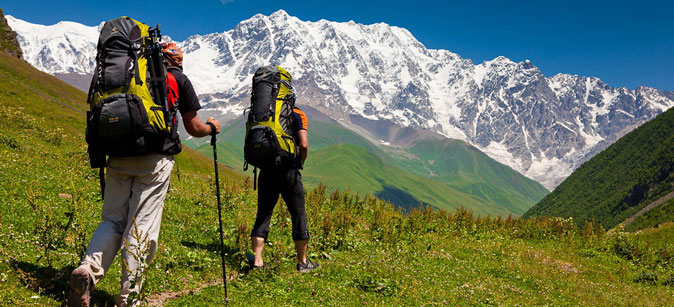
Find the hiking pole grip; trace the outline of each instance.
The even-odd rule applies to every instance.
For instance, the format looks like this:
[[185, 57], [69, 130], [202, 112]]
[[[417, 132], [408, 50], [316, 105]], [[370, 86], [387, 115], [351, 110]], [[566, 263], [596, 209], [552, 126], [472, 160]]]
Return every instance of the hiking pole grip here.
[[210, 122], [206, 122], [211, 128], [211, 146], [213, 147], [213, 151], [215, 174], [216, 191], [218, 212], [219, 228], [221, 253], [221, 257], [223, 272], [223, 279], [225, 295], [225, 304], [228, 304], [229, 300], [228, 296], [226, 279], [225, 258], [223, 232], [222, 218], [221, 211], [222, 211], [220, 194], [218, 164], [217, 160], [216, 137], [217, 131], [215, 125]]
[[206, 122], [206, 124], [210, 126], [211, 130], [210, 132], [211, 138], [211, 146], [215, 146], [216, 140], [217, 129], [215, 125], [211, 122]]

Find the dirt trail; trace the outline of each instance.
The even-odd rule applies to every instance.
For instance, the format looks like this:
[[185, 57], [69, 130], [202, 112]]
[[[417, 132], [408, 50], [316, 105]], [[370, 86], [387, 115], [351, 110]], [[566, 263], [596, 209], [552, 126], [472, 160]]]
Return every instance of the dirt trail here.
[[207, 287], [219, 285], [223, 285], [221, 280], [215, 280], [217, 281], [212, 281], [201, 285], [197, 288], [193, 289], [189, 289], [175, 292], [168, 292], [152, 294], [148, 299], [148, 306], [164, 306], [164, 304], [171, 300], [174, 300], [191, 293], [198, 292]]
[[631, 223], [632, 223], [634, 219], [655, 208], [661, 205], [667, 201], [674, 197], [674, 191], [651, 203], [629, 218], [625, 220], [622, 224], [624, 225], [622, 226], [627, 226]]

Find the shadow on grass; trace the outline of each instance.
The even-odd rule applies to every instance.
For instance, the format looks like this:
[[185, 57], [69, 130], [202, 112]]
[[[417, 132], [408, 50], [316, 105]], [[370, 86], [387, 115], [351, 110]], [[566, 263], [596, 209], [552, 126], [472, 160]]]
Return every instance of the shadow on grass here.
[[[64, 307], [70, 288], [70, 274], [75, 267], [71, 266], [67, 266], [62, 268], [55, 268], [42, 266], [32, 263], [17, 261], [13, 261], [12, 266], [21, 278], [27, 289], [34, 291], [42, 295], [50, 297], [57, 301], [62, 302]], [[94, 290], [91, 295], [91, 306], [114, 306], [115, 302], [115, 296], [99, 290]]]
[[427, 204], [420, 201], [414, 197], [410, 194], [396, 187], [389, 185], [385, 184], [380, 180], [383, 185], [382, 190], [375, 193], [377, 197], [393, 204], [398, 208], [402, 208], [403, 212], [408, 212], [414, 208], [420, 207]]
[[182, 245], [188, 248], [195, 249], [206, 250], [212, 252], [216, 252], [216, 253], [220, 251], [220, 243], [218, 242], [206, 243], [208, 244], [186, 241], [181, 241], [181, 245]]

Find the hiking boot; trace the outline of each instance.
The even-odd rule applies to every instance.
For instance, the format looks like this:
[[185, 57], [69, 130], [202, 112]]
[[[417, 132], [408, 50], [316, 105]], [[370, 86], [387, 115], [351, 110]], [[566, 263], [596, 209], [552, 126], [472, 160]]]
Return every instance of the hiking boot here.
[[90, 306], [90, 291], [91, 281], [90, 276], [87, 270], [81, 267], [76, 269], [71, 273], [70, 280], [70, 290], [68, 302], [68, 307], [86, 307]]
[[265, 271], [269, 270], [270, 267], [269, 266], [267, 263], [262, 264], [264, 265], [259, 266], [251, 265], [251, 269], [254, 271]]
[[297, 266], [297, 270], [302, 273], [308, 272], [312, 270], [320, 268], [320, 265], [317, 263], [307, 260], [305, 264], [298, 263]]

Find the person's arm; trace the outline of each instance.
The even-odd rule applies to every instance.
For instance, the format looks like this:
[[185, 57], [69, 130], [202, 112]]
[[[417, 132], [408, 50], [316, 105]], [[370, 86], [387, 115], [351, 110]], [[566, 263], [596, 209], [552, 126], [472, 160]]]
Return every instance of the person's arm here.
[[[187, 131], [191, 136], [198, 137], [202, 137], [207, 136], [211, 134], [211, 127], [200, 120], [197, 115], [197, 111], [189, 111], [182, 114], [183, 123]], [[215, 125], [216, 129], [216, 133], [220, 133], [220, 123], [216, 120], [211, 117], [207, 118], [207, 122], [211, 122]]]
[[297, 132], [297, 133], [299, 144], [299, 152], [302, 163], [303, 164], [304, 164], [308, 154], [308, 150], [309, 146], [308, 141], [308, 135], [307, 130], [302, 129]]
[[[200, 120], [197, 115], [197, 111], [201, 108], [198, 98], [190, 81], [179, 69], [170, 69], [170, 73], [174, 76], [178, 85], [178, 92], [179, 102], [178, 107], [182, 116], [184, 126], [189, 134], [195, 137], [202, 137], [211, 134], [211, 127]], [[215, 120], [211, 117], [206, 122], [212, 122], [216, 128], [216, 133], [220, 133], [220, 125], [219, 121]]]

